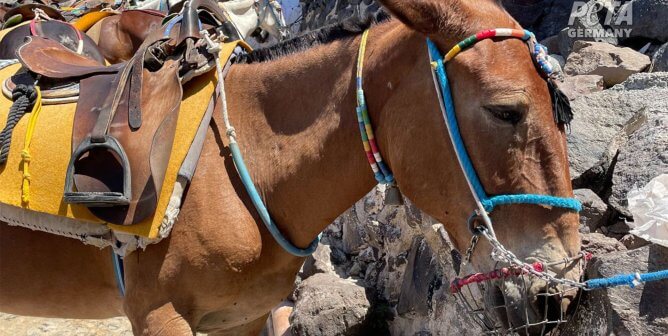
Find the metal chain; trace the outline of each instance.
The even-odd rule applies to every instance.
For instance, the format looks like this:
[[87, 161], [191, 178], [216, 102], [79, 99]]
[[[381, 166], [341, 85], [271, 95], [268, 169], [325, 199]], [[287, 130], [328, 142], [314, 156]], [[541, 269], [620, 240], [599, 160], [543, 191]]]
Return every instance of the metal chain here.
[[469, 246], [467, 249], [465, 253], [465, 257], [462, 263], [464, 265], [466, 265], [470, 263], [471, 259], [480, 237], [479, 234], [474, 234], [471, 239]]
[[522, 261], [510, 251], [503, 246], [496, 238], [490, 235], [487, 228], [482, 225], [479, 229], [481, 234], [489, 241], [493, 248], [491, 256], [494, 260], [518, 266], [525, 270], [530, 274], [547, 281], [547, 282], [570, 286], [585, 290], [587, 290], [587, 284], [563, 278], [558, 278], [546, 272], [539, 272], [531, 265]]

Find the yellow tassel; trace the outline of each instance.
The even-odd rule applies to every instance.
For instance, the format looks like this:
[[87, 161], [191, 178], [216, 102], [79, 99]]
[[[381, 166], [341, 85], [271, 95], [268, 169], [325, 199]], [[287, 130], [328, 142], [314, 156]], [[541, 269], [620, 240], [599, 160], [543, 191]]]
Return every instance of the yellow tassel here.
[[38, 117], [42, 107], [41, 92], [38, 86], [35, 86], [37, 97], [32, 109], [27, 129], [24, 143], [24, 147], [21, 153], [22, 159], [22, 165], [21, 165], [23, 174], [22, 189], [22, 201], [27, 208], [30, 200], [30, 186], [31, 176], [29, 170], [29, 165], [32, 158], [30, 154], [30, 145]]

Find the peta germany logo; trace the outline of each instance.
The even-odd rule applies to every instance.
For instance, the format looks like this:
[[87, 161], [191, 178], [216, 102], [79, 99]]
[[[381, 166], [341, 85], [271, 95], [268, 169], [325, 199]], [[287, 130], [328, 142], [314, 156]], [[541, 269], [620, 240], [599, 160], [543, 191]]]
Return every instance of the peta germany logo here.
[[571, 13], [568, 25], [568, 36], [572, 38], [606, 38], [610, 37], [623, 38], [628, 38], [631, 32], [631, 28], [623, 28], [632, 26], [633, 16], [633, 8], [632, 3], [627, 3], [623, 6], [621, 1], [608, 1], [602, 0], [589, 2], [579, 1], [575, 1]]

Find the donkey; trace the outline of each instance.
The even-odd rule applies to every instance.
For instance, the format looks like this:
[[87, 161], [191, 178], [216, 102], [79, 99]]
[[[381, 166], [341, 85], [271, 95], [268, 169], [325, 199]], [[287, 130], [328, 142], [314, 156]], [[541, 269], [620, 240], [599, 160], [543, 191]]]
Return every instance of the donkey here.
[[[222, 120], [218, 115], [211, 123], [198, 168], [170, 238], [125, 257], [126, 297], [119, 297], [114, 279], [110, 251], [82, 245], [77, 241], [0, 224], [0, 310], [13, 314], [77, 318], [104, 318], [126, 313], [136, 335], [189, 335], [196, 331], [219, 335], [258, 335], [271, 309], [289, 295], [303, 259], [286, 253], [265, 229], [241, 183], [230, 156]], [[360, 43], [359, 34], [333, 29], [308, 36], [316, 46], [288, 54], [278, 46], [270, 56], [252, 54], [247, 63], [233, 66], [226, 80], [229, 112], [254, 181], [280, 230], [296, 246], [305, 247], [337, 217], [373, 188], [376, 183], [364, 153], [355, 112], [355, 61]], [[447, 50], [468, 35], [490, 27], [520, 28], [517, 22], [494, 0], [379, 0], [397, 18], [370, 28], [364, 72], [368, 109], [375, 126], [377, 143], [403, 194], [426, 213], [443, 223], [458, 248], [465, 249], [472, 237], [465, 222], [475, 206], [444, 125], [432, 79], [425, 38], [429, 37], [442, 50]], [[572, 197], [564, 129], [554, 121], [547, 84], [537, 72], [525, 44], [518, 39], [483, 40], [448, 63], [457, 118], [467, 149], [487, 194], [530, 193]], [[567, 210], [531, 205], [503, 205], [492, 213], [498, 239], [521, 259], [553, 261], [575, 256], [579, 252], [578, 215]], [[475, 270], [488, 271], [495, 267], [489, 243], [481, 239], [471, 261]], [[578, 280], [580, 271], [559, 265], [550, 268], [561, 277]], [[530, 295], [547, 290], [545, 281], [528, 279]], [[551, 309], [570, 305], [571, 297], [547, 306]], [[524, 320], [524, 312], [508, 311], [510, 317]], [[545, 309], [534, 304], [531, 315]]]
[[231, 0], [218, 3], [227, 13], [240, 35], [242, 39], [247, 40], [250, 36], [254, 37], [261, 43], [265, 42], [269, 36], [274, 37], [277, 41], [281, 41], [290, 37], [290, 32], [283, 13], [281, 5], [277, 0]]

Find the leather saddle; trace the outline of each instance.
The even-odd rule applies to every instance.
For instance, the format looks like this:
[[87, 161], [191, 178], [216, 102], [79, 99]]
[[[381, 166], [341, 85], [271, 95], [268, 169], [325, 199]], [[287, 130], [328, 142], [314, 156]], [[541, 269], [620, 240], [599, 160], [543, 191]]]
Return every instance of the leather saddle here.
[[18, 59], [30, 72], [53, 79], [65, 79], [79, 82], [80, 96], [75, 113], [72, 138], [73, 150], [65, 181], [64, 202], [72, 204], [83, 204], [95, 215], [106, 222], [122, 225], [136, 224], [155, 212], [171, 151], [183, 91], [182, 84], [195, 76], [208, 72], [215, 67], [213, 55], [208, 52], [208, 45], [200, 33], [200, 26], [220, 36], [224, 33], [216, 30], [226, 18], [213, 0], [194, 0], [186, 2], [177, 20], [152, 33], [144, 42], [131, 60], [114, 66], [103, 66], [44, 38], [33, 37], [17, 51]]
[[19, 23], [33, 19], [35, 16], [35, 9], [41, 10], [51, 18], [60, 21], [66, 21], [63, 15], [56, 8], [40, 3], [26, 3], [28, 4], [23, 4], [6, 12], [2, 19], [3, 25], [3, 29], [14, 26]]

